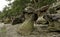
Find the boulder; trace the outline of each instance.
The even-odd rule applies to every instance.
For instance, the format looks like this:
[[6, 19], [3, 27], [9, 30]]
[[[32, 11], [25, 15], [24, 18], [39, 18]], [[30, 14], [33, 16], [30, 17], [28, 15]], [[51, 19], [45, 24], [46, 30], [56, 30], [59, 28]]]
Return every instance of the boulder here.
[[28, 17], [23, 23], [21, 23], [23, 24], [18, 27], [18, 31], [16, 31], [22, 35], [30, 35], [31, 33], [34, 29], [34, 22], [36, 19], [35, 18], [35, 14], [32, 14], [29, 19]]
[[19, 26], [17, 32], [21, 34], [22, 35], [30, 35], [34, 28], [34, 22], [29, 19], [28, 20], [24, 20], [26, 21], [22, 23], [23, 24]]

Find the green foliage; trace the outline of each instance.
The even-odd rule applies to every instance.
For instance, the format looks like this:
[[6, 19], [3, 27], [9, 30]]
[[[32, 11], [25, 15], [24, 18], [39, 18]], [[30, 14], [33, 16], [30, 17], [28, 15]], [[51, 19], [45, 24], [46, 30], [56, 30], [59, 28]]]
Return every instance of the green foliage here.
[[45, 5], [49, 5], [57, 1], [55, 0], [42, 0], [38, 3], [38, 7], [41, 7]]
[[[7, 6], [5, 7], [0, 16], [0, 18], [7, 17], [12, 17], [20, 15], [21, 12], [22, 14], [22, 12], [27, 5], [25, 4], [31, 3], [31, 0], [14, 0], [14, 2], [8, 4], [9, 6], [10, 7]], [[57, 0], [38, 0], [38, 2], [32, 4], [34, 4], [34, 7], [39, 8], [45, 5], [49, 5], [56, 1]], [[6, 1], [10, 1], [12, 0], [8, 0]], [[34, 0], [33, 1], [34, 3]], [[35, 1], [36, 1], [37, 0], [35, 0]]]

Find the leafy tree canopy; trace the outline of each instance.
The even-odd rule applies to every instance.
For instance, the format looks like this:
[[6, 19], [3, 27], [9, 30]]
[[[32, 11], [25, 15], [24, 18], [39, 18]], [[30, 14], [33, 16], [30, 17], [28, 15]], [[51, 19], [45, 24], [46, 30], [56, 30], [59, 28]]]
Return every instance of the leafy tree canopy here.
[[[20, 14], [24, 9], [26, 6], [26, 4], [30, 3], [34, 4], [34, 7], [39, 8], [45, 5], [49, 5], [53, 3], [54, 2], [56, 2], [56, 0], [14, 0], [14, 2], [7, 4], [9, 5], [5, 7], [0, 16], [1, 17], [9, 17], [13, 16], [11, 17], [15, 16], [20, 15]], [[5, 0], [8, 1], [12, 1], [10, 0]]]

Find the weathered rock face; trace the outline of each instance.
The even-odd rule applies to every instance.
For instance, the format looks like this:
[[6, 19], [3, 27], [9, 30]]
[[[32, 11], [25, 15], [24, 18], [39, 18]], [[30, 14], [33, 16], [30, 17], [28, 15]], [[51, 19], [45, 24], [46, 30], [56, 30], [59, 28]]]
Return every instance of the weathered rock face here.
[[49, 31], [60, 31], [60, 22], [54, 21], [52, 22], [50, 22], [48, 28]]
[[[56, 5], [48, 9], [47, 13], [45, 15], [42, 15], [43, 17], [42, 19], [45, 19], [48, 22], [48, 29], [49, 31], [58, 31], [59, 30], [60, 31], [60, 12], [59, 11], [60, 11], [60, 5]], [[43, 24], [43, 22], [39, 24]], [[41, 16], [40, 16], [40, 19], [41, 19]], [[39, 20], [38, 20], [39, 21]], [[38, 23], [39, 23], [39, 22]], [[45, 24], [45, 23], [44, 23]]]
[[[48, 29], [49, 31], [57, 31], [57, 32], [60, 31], [60, 2], [57, 3], [52, 8], [55, 8], [51, 10], [54, 11], [54, 13], [50, 14], [47, 15], [46, 18], [45, 18], [46, 20], [49, 21], [49, 26], [48, 26]], [[56, 14], [55, 12], [57, 12]], [[49, 11], [50, 12], [50, 11]], [[48, 20], [47, 19], [48, 19]]]
[[60, 32], [60, 22], [57, 20], [60, 20], [60, 15], [58, 14], [48, 14], [50, 15], [46, 15], [45, 19], [49, 22], [48, 30], [51, 31], [58, 31], [59, 30]]

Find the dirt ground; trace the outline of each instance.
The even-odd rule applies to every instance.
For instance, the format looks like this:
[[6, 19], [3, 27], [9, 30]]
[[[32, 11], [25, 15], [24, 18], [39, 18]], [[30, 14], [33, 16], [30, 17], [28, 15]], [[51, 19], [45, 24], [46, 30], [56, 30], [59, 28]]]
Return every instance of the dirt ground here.
[[40, 27], [33, 31], [31, 35], [25, 36], [20, 35], [16, 30], [17, 30], [17, 27], [21, 24], [16, 25], [6, 24], [0, 23], [0, 37], [60, 37], [60, 33], [54, 32], [46, 32], [42, 31]]

